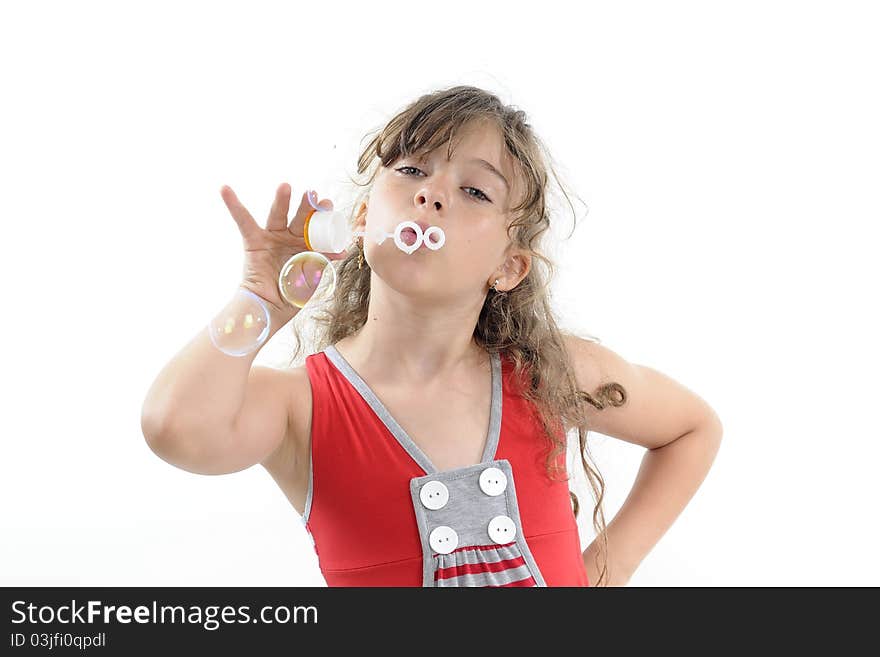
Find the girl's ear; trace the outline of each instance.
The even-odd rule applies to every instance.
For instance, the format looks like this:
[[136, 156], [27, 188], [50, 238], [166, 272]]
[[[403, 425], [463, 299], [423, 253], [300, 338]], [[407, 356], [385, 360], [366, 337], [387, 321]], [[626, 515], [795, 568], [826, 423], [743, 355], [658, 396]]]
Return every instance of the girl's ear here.
[[368, 206], [366, 201], [363, 201], [359, 207], [357, 213], [355, 217], [355, 226], [362, 228], [365, 226], [366, 215]]
[[526, 276], [529, 272], [531, 267], [531, 255], [524, 252], [516, 251], [506, 259], [497, 277], [503, 279], [499, 281], [499, 285], [503, 285], [504, 289], [510, 290], [516, 287]]
[[520, 281], [527, 276], [531, 268], [531, 255], [527, 253], [522, 253], [514, 256], [518, 266], [517, 275]]

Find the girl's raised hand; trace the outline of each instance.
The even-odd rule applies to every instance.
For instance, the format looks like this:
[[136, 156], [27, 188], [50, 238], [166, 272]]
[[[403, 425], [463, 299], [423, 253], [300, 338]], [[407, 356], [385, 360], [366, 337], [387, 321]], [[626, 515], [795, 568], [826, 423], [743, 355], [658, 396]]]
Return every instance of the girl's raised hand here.
[[[278, 277], [285, 262], [294, 255], [307, 250], [303, 234], [306, 217], [313, 209], [307, 197], [308, 192], [304, 192], [294, 217], [288, 221], [288, 214], [291, 190], [287, 183], [282, 183], [277, 190], [265, 227], [261, 228], [228, 185], [221, 187], [220, 194], [242, 234], [245, 256], [242, 282], [241, 286], [255, 293], [279, 311], [289, 314], [295, 313], [295, 309], [285, 302], [278, 289]], [[331, 260], [341, 260], [348, 256], [344, 250], [340, 253], [321, 253]], [[333, 210], [332, 200], [325, 199], [316, 204], [322, 209]]]

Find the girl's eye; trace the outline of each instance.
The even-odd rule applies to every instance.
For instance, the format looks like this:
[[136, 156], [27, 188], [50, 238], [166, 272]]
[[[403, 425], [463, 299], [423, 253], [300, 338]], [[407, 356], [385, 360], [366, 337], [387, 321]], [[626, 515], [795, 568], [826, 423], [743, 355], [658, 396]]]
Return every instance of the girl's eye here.
[[464, 189], [476, 191], [476, 195], [472, 195], [482, 201], [487, 201], [491, 202], [489, 198], [481, 190], [472, 187], [468, 187]]
[[[477, 188], [469, 187], [465, 187], [464, 190], [472, 190], [476, 194], [471, 194], [470, 191], [466, 192], [471, 197], [484, 202], [491, 202], [491, 199], [483, 192]], [[411, 175], [413, 174], [403, 172], [405, 170], [411, 170], [423, 173], [421, 170], [416, 167], [410, 166], [404, 166], [396, 169], [396, 171], [400, 172], [404, 175]]]

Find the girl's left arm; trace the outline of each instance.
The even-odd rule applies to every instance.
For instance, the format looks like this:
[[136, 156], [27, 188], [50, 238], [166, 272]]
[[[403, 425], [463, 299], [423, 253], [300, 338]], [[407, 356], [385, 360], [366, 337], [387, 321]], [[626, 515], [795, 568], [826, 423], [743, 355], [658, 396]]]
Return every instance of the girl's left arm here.
[[[624, 586], [641, 562], [674, 522], [703, 482], [719, 449], [723, 431], [719, 416], [702, 398], [671, 378], [649, 367], [630, 363], [602, 344], [565, 334], [565, 343], [576, 375], [579, 388], [592, 394], [603, 384], [617, 382], [626, 390], [626, 403], [618, 407], [607, 405], [602, 410], [588, 408], [591, 430], [647, 448], [634, 484], [625, 501], [606, 529], [608, 541], [608, 586]], [[597, 538], [582, 554], [591, 585], [598, 580], [596, 558], [599, 547]]]

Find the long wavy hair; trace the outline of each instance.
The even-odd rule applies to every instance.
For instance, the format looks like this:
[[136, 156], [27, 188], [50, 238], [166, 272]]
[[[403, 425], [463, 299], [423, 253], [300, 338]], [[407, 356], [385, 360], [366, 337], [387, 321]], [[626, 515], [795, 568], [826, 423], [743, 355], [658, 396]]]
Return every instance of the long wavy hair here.
[[[359, 154], [357, 171], [360, 178], [351, 180], [360, 189], [348, 218], [352, 230], [379, 170], [404, 157], [430, 152], [446, 143], [451, 148], [456, 132], [474, 120], [488, 120], [500, 129], [507, 150], [512, 156], [525, 190], [519, 204], [510, 208], [508, 234], [513, 246], [529, 251], [533, 263], [527, 275], [515, 288], [499, 293], [490, 288], [473, 332], [473, 340], [489, 353], [501, 352], [513, 363], [516, 381], [522, 381], [521, 394], [536, 407], [547, 444], [546, 470], [552, 480], [565, 471], [556, 458], [567, 451], [566, 431], [577, 428], [580, 459], [595, 502], [592, 519], [599, 545], [596, 564], [599, 575], [594, 587], [607, 583], [608, 543], [603, 506], [605, 483], [589, 452], [587, 442], [589, 428], [585, 404], [600, 410], [608, 406], [623, 406], [627, 392], [618, 383], [606, 383], [591, 393], [579, 389], [551, 306], [549, 288], [555, 270], [553, 262], [542, 252], [542, 238], [550, 226], [548, 200], [550, 171], [573, 211], [572, 204], [553, 166], [546, 148], [528, 123], [524, 112], [502, 103], [496, 95], [474, 86], [455, 86], [421, 96], [396, 115], [382, 128], [367, 134], [368, 143]], [[359, 331], [367, 321], [372, 269], [362, 256], [362, 248], [354, 248], [346, 258], [330, 262], [336, 270], [336, 284], [322, 306], [318, 306], [309, 317], [316, 335], [312, 346], [315, 353]], [[297, 361], [302, 350], [301, 331], [294, 328], [295, 346], [290, 363]], [[576, 494], [570, 490], [574, 516], [581, 508]], [[293, 326], [304, 323], [299, 313]], [[598, 342], [594, 336], [580, 336]]]

